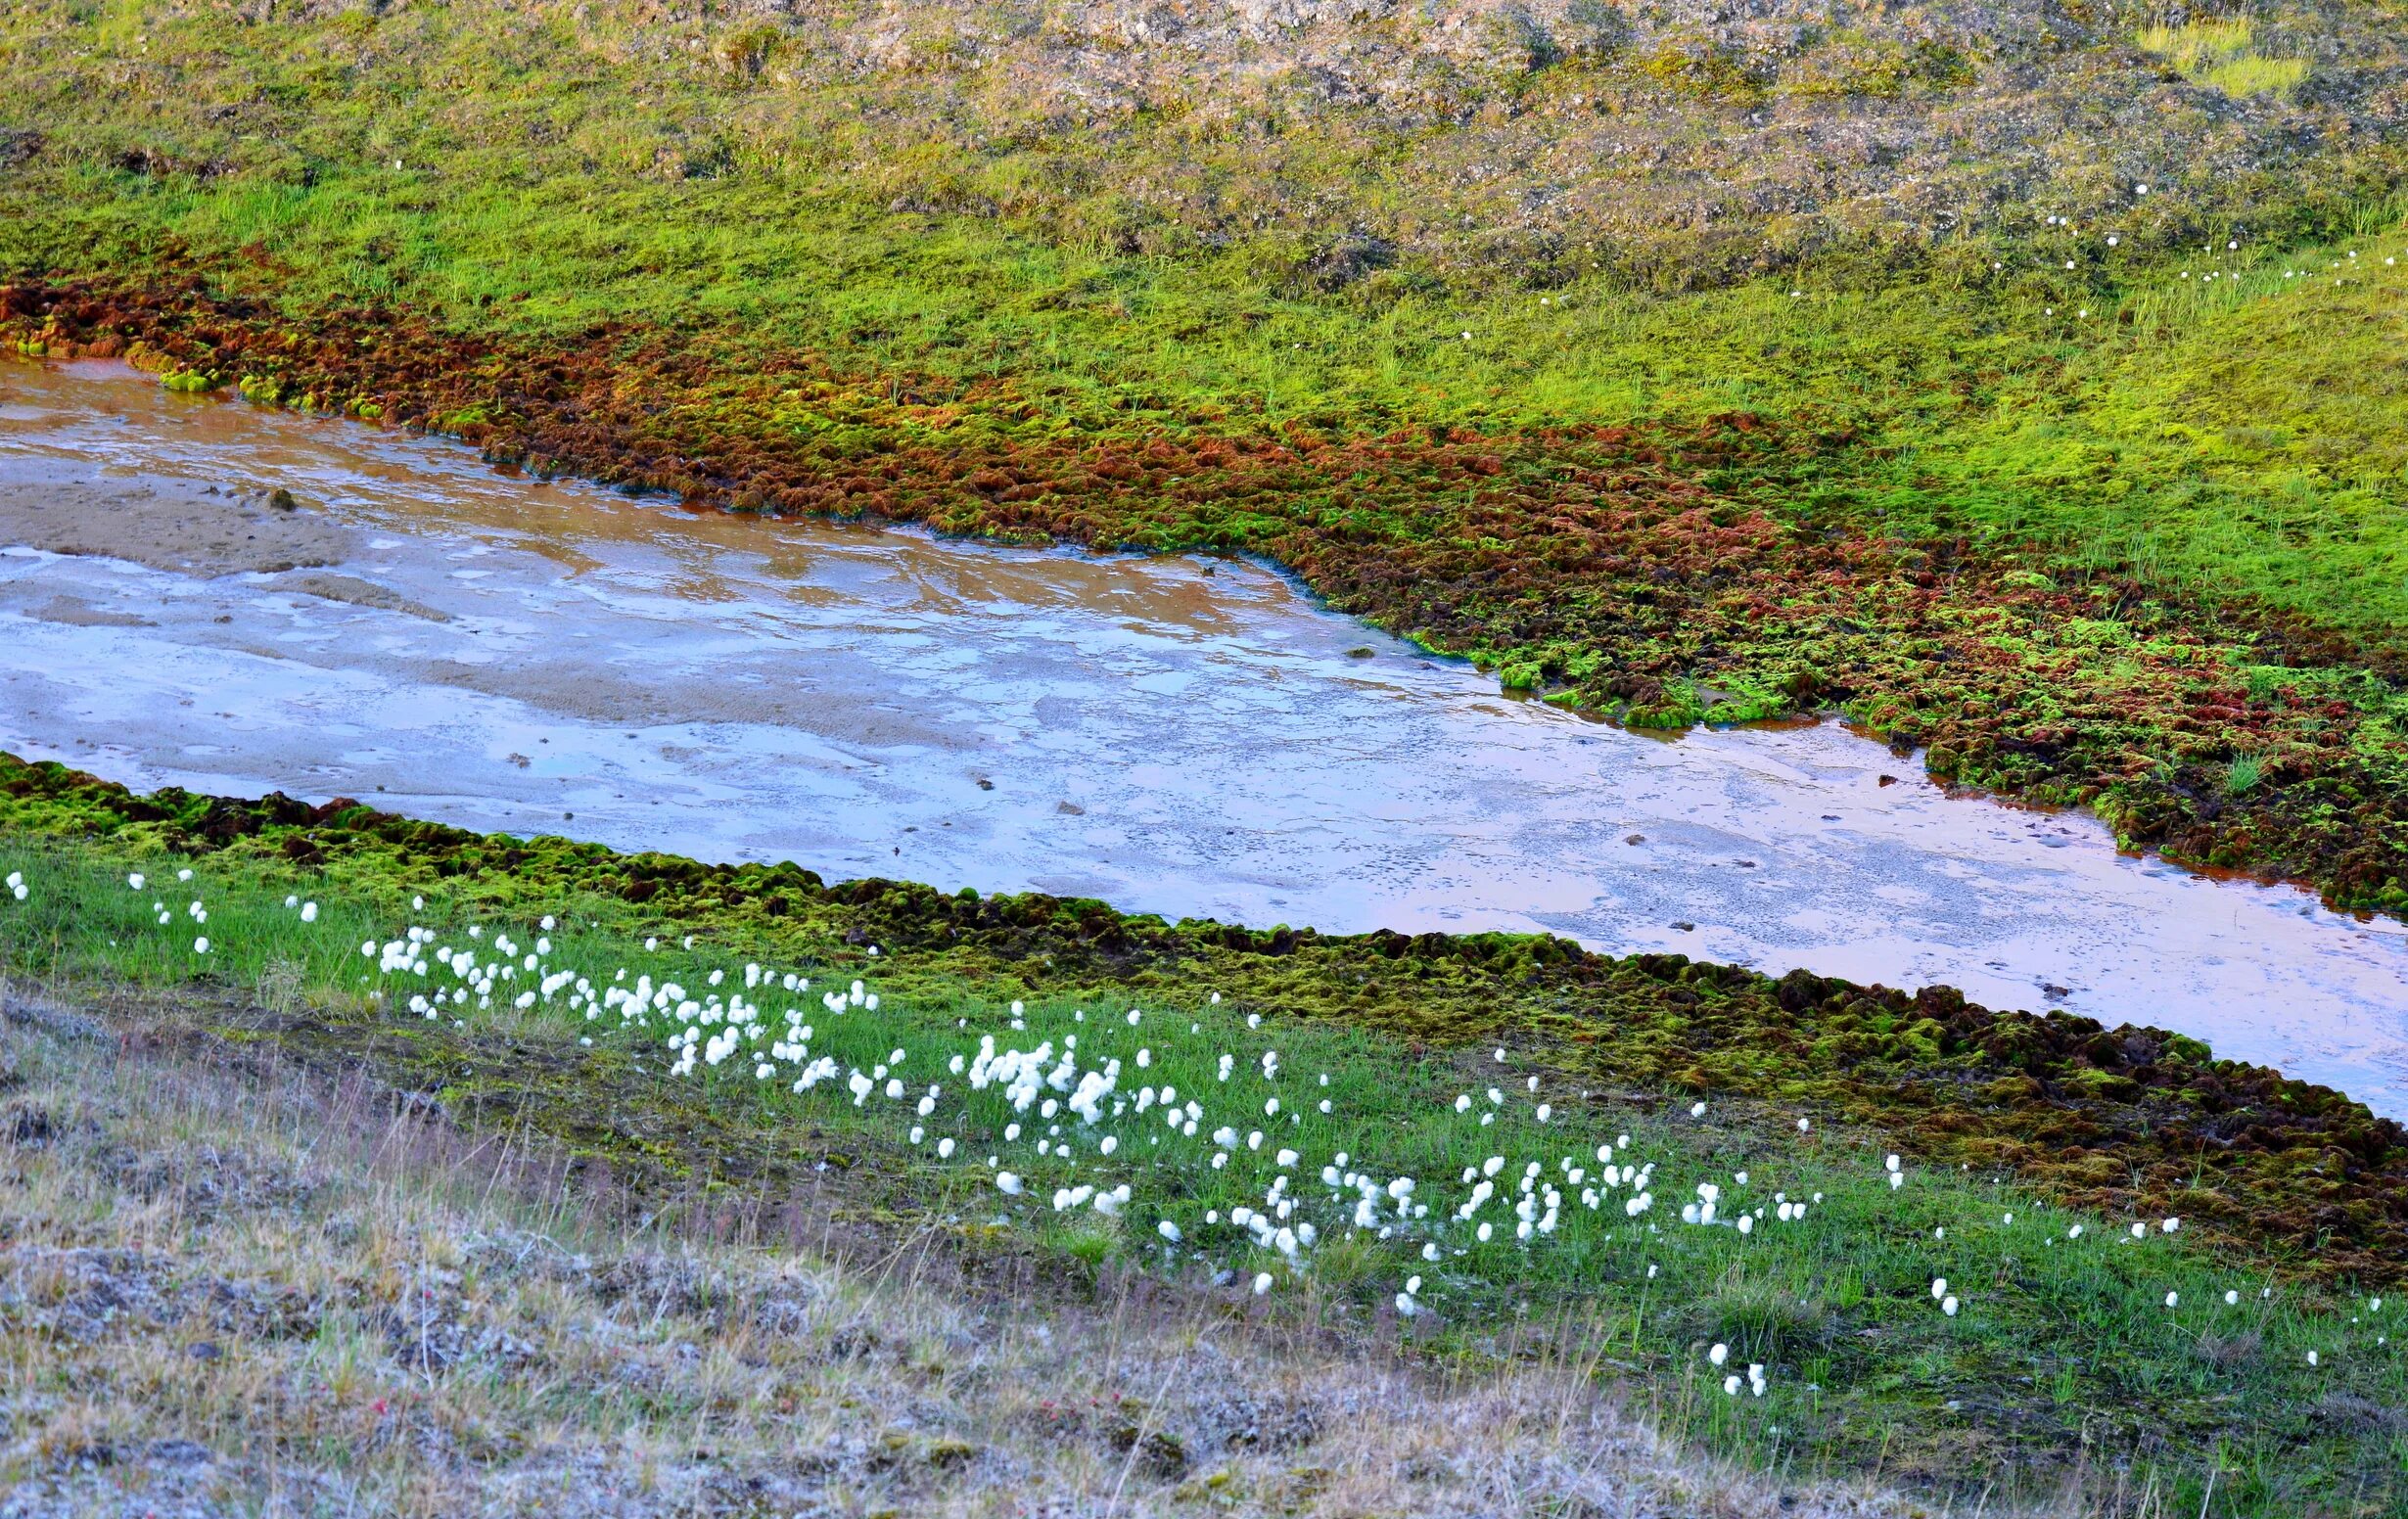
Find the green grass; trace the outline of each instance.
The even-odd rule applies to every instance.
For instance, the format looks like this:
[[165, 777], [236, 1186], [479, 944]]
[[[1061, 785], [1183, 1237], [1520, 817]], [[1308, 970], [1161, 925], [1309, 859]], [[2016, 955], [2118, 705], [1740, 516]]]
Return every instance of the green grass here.
[[[2212, 181], [2067, 188], [2075, 225], [2044, 223], [2036, 201], [1912, 249], [1832, 250], [1780, 274], [1684, 292], [1601, 264], [1529, 284], [1404, 263], [1331, 294], [1297, 279], [1314, 238], [1294, 228], [1132, 253], [1080, 228], [1119, 192], [1037, 152], [915, 137], [910, 98], [835, 86], [764, 96], [754, 74], [642, 58], [638, 28], [612, 45], [501, 12], [247, 27], [135, 6], [23, 8], [0, 47], [36, 92], [18, 108], [49, 145], [0, 188], [0, 267], [80, 270], [201, 267], [222, 286], [301, 310], [322, 303], [397, 303], [464, 327], [564, 335], [623, 322], [707, 336], [734, 371], [796, 350], [823, 354], [837, 374], [1005, 391], [951, 405], [953, 437], [1105, 437], [1227, 426], [1364, 433], [1430, 423], [1502, 433], [1757, 412], [1826, 438], [1767, 504], [1905, 535], [2034, 544], [2070, 566], [2138, 566], [2159, 584], [2213, 602], [2243, 592], [2395, 650], [2408, 621], [2408, 534], [2403, 525], [2398, 271], [2380, 262], [2403, 248], [2389, 181], [2360, 177], [2342, 202], [2256, 201], [2242, 214], [2211, 211]], [[980, 174], [1027, 174], [1029, 213], [905, 212], [890, 204], [944, 205], [945, 162], [965, 154]], [[2183, 68], [2237, 67], [2254, 57], [2246, 22], [2147, 32]], [[1373, 185], [1383, 171], [1335, 120], [1302, 132], [1293, 168]], [[1167, 126], [1132, 142], [1118, 172], [1144, 181], [1213, 144]], [[658, 178], [655, 153], [721, 154], [700, 177]], [[118, 167], [126, 144], [164, 142], [184, 166]], [[910, 425], [882, 420], [861, 441], [872, 450], [912, 442]], [[1239, 176], [1224, 190], [1235, 212], [1271, 192]], [[707, 57], [749, 55], [751, 33], [713, 38]]]
[[2178, 72], [2235, 98], [2291, 91], [2306, 77], [2309, 66], [2304, 59], [2266, 56], [2254, 51], [2254, 26], [2248, 18], [2185, 23], [2179, 26], [2156, 23], [2143, 28], [2134, 39], [2143, 50], [2161, 58]]
[[[1091, 1267], [1109, 1259], [1162, 1272], [1269, 1273], [1272, 1293], [1314, 1311], [1395, 1324], [1427, 1355], [1470, 1354], [1512, 1324], [1560, 1320], [1585, 1356], [1630, 1378], [1667, 1427], [1721, 1453], [1797, 1471], [1886, 1470], [1944, 1488], [1971, 1487], [1978, 1451], [2015, 1451], [2028, 1495], [2049, 1493], [2084, 1446], [2193, 1513], [2215, 1480], [2219, 1514], [2376, 1513], [2408, 1470], [2408, 1436], [2387, 1412], [2408, 1401], [2408, 1364], [2385, 1331], [2398, 1308], [2300, 1284], [2155, 1226], [2135, 1241], [2127, 1218], [2053, 1208], [1997, 1177], [1908, 1164], [1892, 1188], [1876, 1134], [1795, 1129], [1763, 1110], [1649, 1111], [1574, 1088], [1551, 1066], [1511, 1051], [1420, 1050], [1347, 1025], [1261, 1017], [1251, 1002], [1049, 991], [1021, 1000], [901, 952], [866, 959], [844, 946], [665, 936], [622, 902], [582, 896], [557, 902], [553, 928], [437, 893], [416, 912], [260, 861], [144, 854], [25, 840], [0, 850], [28, 896], [0, 901], [0, 957], [16, 979], [225, 990], [382, 1030], [388, 1043], [464, 1039], [527, 1051], [553, 1046], [636, 1081], [669, 1083], [768, 1131], [850, 1135], [894, 1157], [898, 1179], [940, 1217], [998, 1228]], [[1012, 1107], [998, 1085], [974, 1091], [949, 1060], [978, 1055], [984, 1035], [1001, 1049], [1077, 1046], [1080, 1072], [1121, 1062], [1096, 1123]], [[1228, 1221], [1280, 1176], [1320, 1240], [1288, 1258]], [[1385, 1192], [1370, 1227], [1316, 1177], [1339, 1153], [1379, 1185], [1411, 1175], [1429, 1218], [1403, 1220]], [[722, 1062], [676, 1074], [669, 1037], [722, 1030], [731, 993], [747, 996], [769, 1031]], [[579, 1005], [577, 980], [514, 1005], [556, 971], [595, 988], [679, 985], [695, 1006], [645, 1013]], [[1563, 1196], [1556, 1228], [1517, 1240], [1513, 1184], [1531, 1162]], [[905, 1093], [856, 1100], [842, 1073], [797, 1094], [789, 1081], [821, 1055], [845, 1075], [894, 1066]], [[1449, 1216], [1470, 1193], [1461, 1172], [1502, 1158], [1488, 1242]], [[1169, 1084], [1205, 1110], [1191, 1136], [1134, 1107], [1136, 1088]], [[487, 992], [434, 960], [436, 944], [514, 968]], [[361, 952], [403, 937], [404, 919], [427, 929], [425, 975]], [[1056, 1188], [1125, 1185], [1132, 1195], [1118, 1216], [1052, 1202]], [[1721, 1186], [1724, 1224], [1683, 1223], [1680, 1210], [1703, 1181]], [[1651, 1170], [1583, 1205], [1608, 1144], [1615, 1164]], [[1720, 1385], [1752, 1362], [1766, 1367], [1763, 1397]], [[858, 983], [879, 997], [833, 1012], [819, 999]], [[793, 1023], [810, 1027], [808, 1049], [769, 1053]], [[1221, 1126], [1265, 1135], [1259, 1149], [1214, 1142]], [[1419, 1312], [1403, 1321], [1392, 1300], [1417, 1275]], [[1803, 1220], [1771, 1218], [1778, 1197], [1810, 1201]], [[1744, 1237], [1726, 1220], [1759, 1206], [1769, 1214]], [[1952, 1318], [1931, 1296], [1935, 1275], [1961, 1303]], [[448, 994], [438, 1019], [413, 1009], [435, 990]], [[1017, 1197], [996, 1190], [1001, 1170], [1025, 1178]], [[1654, 1206], [1633, 1218], [1622, 1202], [1644, 1189]], [[932, 1082], [941, 1092], [925, 1118], [912, 1106]]]
[[[2381, 260], [2408, 248], [2386, 211], [2351, 244], [2125, 261], [2090, 234], [2062, 242], [2083, 267], [2069, 274], [2028, 254], [2012, 270], [1868, 289], [1784, 279], [1675, 298], [1594, 282], [1555, 292], [1406, 295], [1377, 312], [1279, 296], [1231, 256], [1181, 262], [1103, 258], [960, 223], [910, 236], [821, 193], [741, 180], [673, 188], [571, 182], [533, 189], [366, 171], [301, 188], [86, 181], [71, 199], [103, 207], [86, 235], [108, 250], [172, 236], [238, 289], [259, 289], [292, 305], [398, 299], [472, 326], [494, 320], [520, 332], [572, 332], [630, 317], [723, 335], [735, 365], [795, 348], [825, 353], [840, 372], [928, 374], [963, 387], [1006, 379], [1026, 403], [986, 424], [1020, 438], [1192, 426], [1212, 418], [1360, 433], [1423, 422], [1509, 433], [1573, 425], [1682, 424], [1742, 410], [1869, 436], [1815, 462], [1779, 510], [1812, 509], [1912, 537], [1977, 536], [2042, 546], [2066, 565], [2143, 567], [2154, 580], [2216, 600], [2243, 591], [2388, 642], [2408, 627], [2408, 520], [2403, 514], [2397, 353], [2381, 335], [2398, 318], [2408, 279]], [[246, 273], [233, 254], [255, 248], [279, 272]]]

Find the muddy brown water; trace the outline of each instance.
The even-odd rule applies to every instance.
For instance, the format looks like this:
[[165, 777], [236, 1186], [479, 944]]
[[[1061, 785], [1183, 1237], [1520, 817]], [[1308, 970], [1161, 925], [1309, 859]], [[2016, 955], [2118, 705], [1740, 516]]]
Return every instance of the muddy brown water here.
[[[1645, 948], [1908, 987], [1946, 982], [1981, 1001], [2165, 1025], [2408, 1116], [2408, 931], [2334, 913], [2299, 889], [2205, 879], [2160, 861], [2119, 856], [2096, 820], [1947, 796], [1907, 760], [1833, 724], [1644, 737], [1501, 695], [1494, 680], [1320, 609], [1279, 574], [1238, 562], [995, 549], [892, 529], [699, 516], [587, 485], [503, 478], [459, 445], [169, 392], [122, 366], [0, 364], [0, 745], [137, 785], [369, 798], [392, 809], [491, 831], [548, 832], [716, 860], [792, 859], [833, 878], [880, 874], [992, 892], [1034, 888], [1151, 912], [1329, 930], [1547, 930], [1619, 952]], [[291, 512], [254, 492], [276, 486], [300, 500]]]

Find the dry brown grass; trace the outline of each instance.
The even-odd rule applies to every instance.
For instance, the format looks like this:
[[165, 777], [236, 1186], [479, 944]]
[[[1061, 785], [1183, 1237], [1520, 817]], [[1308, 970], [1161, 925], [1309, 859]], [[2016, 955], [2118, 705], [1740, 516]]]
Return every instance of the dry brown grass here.
[[1453, 1376], [1153, 1280], [984, 1282], [944, 1266], [942, 1241], [780, 1215], [781, 1235], [825, 1234], [825, 1249], [664, 1239], [650, 1209], [509, 1135], [470, 1135], [394, 1105], [390, 1092], [272, 1066], [245, 1069], [143, 1036], [99, 1041], [14, 1023], [0, 1038], [0, 1515], [428, 1514], [1325, 1514], [1882, 1515], [1915, 1510], [1880, 1494], [1777, 1486], [1668, 1450], [1589, 1378], [1550, 1366]]

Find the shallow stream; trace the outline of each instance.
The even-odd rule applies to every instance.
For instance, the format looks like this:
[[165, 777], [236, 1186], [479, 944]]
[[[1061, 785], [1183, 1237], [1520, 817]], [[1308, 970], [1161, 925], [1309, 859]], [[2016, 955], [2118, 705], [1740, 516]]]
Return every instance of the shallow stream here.
[[[1242, 563], [987, 548], [892, 529], [699, 516], [587, 485], [503, 478], [459, 445], [172, 393], [120, 365], [0, 366], [1, 745], [138, 786], [366, 798], [394, 810], [492, 831], [548, 832], [716, 860], [792, 859], [832, 878], [878, 874], [984, 891], [1042, 890], [1151, 912], [1330, 931], [1544, 929], [1619, 952], [1649, 948], [1911, 988], [1939, 981], [1994, 1006], [2058, 1007], [2177, 1029], [2408, 1117], [2408, 929], [2327, 911], [2305, 891], [2201, 878], [2159, 861], [2119, 856], [2096, 820], [1947, 796], [1911, 761], [1830, 724], [1644, 737], [1501, 695], [1493, 679], [1322, 610], [1279, 574]], [[300, 511], [237, 499], [258, 485], [289, 488]]]

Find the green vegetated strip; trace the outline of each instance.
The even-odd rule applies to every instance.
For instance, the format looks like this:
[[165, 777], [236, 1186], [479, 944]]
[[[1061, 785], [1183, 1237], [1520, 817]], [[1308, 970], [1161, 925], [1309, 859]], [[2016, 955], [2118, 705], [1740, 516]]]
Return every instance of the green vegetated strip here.
[[579, 897], [610, 898], [691, 931], [845, 956], [845, 945], [880, 945], [886, 969], [948, 974], [995, 993], [1079, 989], [1198, 998], [1219, 990], [1271, 1011], [1345, 1023], [1438, 1046], [1508, 1040], [1533, 1060], [1649, 1102], [1666, 1093], [1755, 1098], [1879, 1128], [1929, 1160], [2013, 1173], [2068, 1207], [2163, 1210], [2287, 1269], [2328, 1279], [2397, 1280], [2408, 1250], [2408, 1134], [2338, 1092], [2225, 1060], [2185, 1036], [2063, 1016], [1989, 1012], [1941, 988], [1911, 995], [1794, 972], [1779, 980], [1668, 955], [1615, 959], [1544, 936], [1325, 936], [1123, 915], [1098, 902], [1031, 896], [984, 898], [873, 879], [831, 886], [795, 865], [721, 867], [550, 839], [488, 838], [342, 804], [313, 808], [278, 796], [255, 804], [166, 791], [145, 798], [72, 770], [10, 760], [0, 766], [1, 821], [18, 837], [96, 838], [128, 848], [214, 853], [316, 872], [365, 900], [403, 901], [416, 883], [439, 884], [455, 899], [537, 913]]
[[[835, 1079], [802, 1094], [750, 1069], [758, 1050], [680, 1078], [664, 1072], [659, 1026], [583, 1017], [561, 999], [519, 1011], [510, 989], [424, 1021], [402, 999], [464, 986], [450, 971], [362, 973], [356, 941], [393, 933], [394, 916], [330, 892], [305, 923], [286, 895], [328, 888], [282, 860], [209, 855], [171, 895], [207, 898], [211, 949], [192, 954], [182, 913], [158, 926], [147, 904], [170, 883], [150, 852], [47, 839], [0, 841], [0, 861], [31, 881], [30, 900], [0, 899], [0, 964], [108, 1004], [114, 1030], [154, 1054], [163, 1045], [254, 1067], [299, 1063], [517, 1147], [561, 1143], [578, 1198], [625, 1208], [670, 1238], [794, 1236], [880, 1261], [936, 1250], [971, 1292], [1026, 1291], [1031, 1274], [1067, 1299], [1143, 1270], [1232, 1312], [1265, 1308], [1247, 1280], [1259, 1268], [1278, 1274], [1272, 1310], [1456, 1372], [1547, 1355], [1609, 1378], [1668, 1439], [1787, 1473], [1878, 1470], [1886, 1482], [2013, 1503], [2123, 1477], [2237, 1515], [2379, 1514], [2397, 1485], [2397, 1437], [2380, 1412], [2408, 1395], [2408, 1346], [2389, 1346], [2398, 1299], [2288, 1280], [2207, 1239], [2048, 1207], [1996, 1176], [1908, 1166], [1895, 1189], [1866, 1135], [1825, 1128], [1804, 1134], [1740, 1103], [1649, 1116], [1617, 1098], [1567, 1103], [1557, 1072], [1546, 1072], [1551, 1117], [1484, 1052], [1434, 1051], [1333, 1023], [1261, 1018], [1244, 999], [1201, 1006], [1122, 987], [1015, 997], [1009, 1017], [995, 981], [784, 937], [754, 1000], [773, 1023], [781, 1001], [809, 1005], [810, 1048], [856, 1070], [896, 1059], [916, 1076], [903, 1100], [855, 1105]], [[453, 898], [447, 880], [409, 918], [486, 959], [537, 944], [540, 963], [610, 980], [616, 966], [705, 995], [715, 969], [742, 987], [741, 954], [716, 942], [641, 942], [628, 903], [575, 897], [548, 930]], [[915, 1113], [919, 1082], [984, 1036], [1017, 1049], [1078, 1037], [1084, 1066], [1149, 1052], [1106, 1116], [1072, 1125], [1080, 1159], [1032, 1155], [1042, 1122], [1009, 1140], [1003, 1099], [967, 1095], [949, 1073], [936, 1113]], [[1548, 1187], [1569, 1187], [1562, 1229], [1522, 1241], [1499, 1199], [1493, 1241], [1444, 1221], [1439, 1261], [1420, 1249], [1424, 1229], [1346, 1231], [1353, 1197], [1326, 1200], [1309, 1180], [1332, 1153], [1378, 1178], [1412, 1174], [1441, 1220], [1463, 1190], [1455, 1174], [1504, 1155], [1503, 1192], [1535, 1157]], [[1273, 1131], [1261, 1151], [1183, 1136], [1120, 1109], [1131, 1082], [1163, 1083]], [[1207, 1211], [1260, 1204], [1270, 1174], [1285, 1174], [1321, 1238], [1294, 1262]], [[817, 1004], [831, 951], [883, 991], [883, 1004], [836, 1014]], [[1631, 1221], [1592, 1147], [1613, 1146], [1665, 1202]], [[1133, 1188], [1118, 1213], [1047, 1207], [1046, 1188], [1081, 1183]], [[1723, 1227], [1672, 1222], [1699, 1175], [1723, 1185]], [[1335, 1100], [1290, 1126], [1249, 1116], [1267, 1090]], [[1737, 1232], [1733, 1214], [1784, 1198], [1812, 1214]], [[1454, 1096], [1493, 1081], [1513, 1090], [1459, 1113]], [[1719, 1385], [1752, 1363], [1768, 1373], [1764, 1394]], [[781, 997], [774, 974], [788, 964], [816, 980]], [[1935, 1272], [1963, 1299], [1955, 1315], [1930, 1291]], [[999, 1168], [1023, 1177], [1016, 1197], [996, 1190]], [[1141, 1028], [1113, 1014], [1139, 1002]], [[154, 874], [129, 892], [129, 864]]]
[[0, 322], [29, 351], [126, 355], [189, 389], [237, 385], [254, 399], [455, 433], [499, 461], [755, 511], [879, 515], [995, 538], [1263, 553], [1296, 570], [1337, 608], [1498, 670], [1505, 683], [1645, 726], [1838, 709], [1900, 745], [1926, 745], [1935, 775], [2032, 801], [2093, 806], [2126, 843], [2196, 862], [2312, 882], [2352, 905], [2408, 906], [2408, 698], [2330, 633], [2296, 620], [2214, 611], [2153, 595], [2146, 583], [1954, 538], [1878, 537], [1814, 512], [1813, 488], [1851, 443], [1736, 414], [1685, 426], [1565, 428], [1506, 435], [1419, 427], [1370, 437], [1308, 428], [1132, 432], [1056, 429], [1013, 383], [841, 376], [813, 356], [758, 354], [731, 370], [712, 344], [642, 326], [552, 341], [464, 334], [393, 313], [290, 311], [184, 282], [25, 282], [0, 287]]

